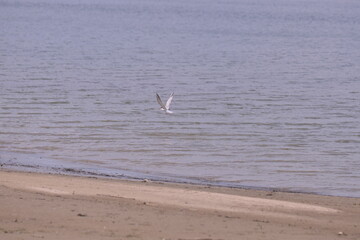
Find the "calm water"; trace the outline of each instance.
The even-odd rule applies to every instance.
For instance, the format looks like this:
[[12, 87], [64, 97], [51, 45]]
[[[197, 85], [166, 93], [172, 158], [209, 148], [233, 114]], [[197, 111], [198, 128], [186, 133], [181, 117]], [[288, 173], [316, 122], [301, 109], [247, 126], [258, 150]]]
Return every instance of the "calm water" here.
[[[115, 176], [137, 177], [238, 186], [261, 187], [335, 195], [360, 197], [360, 2], [356, 0], [339, 1], [335, 0], [272, 1], [264, 0], [183, 0], [81, 0], [15, 1], [0, 0], [0, 163], [6, 166], [36, 166], [40, 169], [48, 167], [71, 168], [100, 173], [110, 173]], [[160, 111], [154, 94], [158, 92], [165, 100], [174, 90], [173, 115], [167, 115]]]

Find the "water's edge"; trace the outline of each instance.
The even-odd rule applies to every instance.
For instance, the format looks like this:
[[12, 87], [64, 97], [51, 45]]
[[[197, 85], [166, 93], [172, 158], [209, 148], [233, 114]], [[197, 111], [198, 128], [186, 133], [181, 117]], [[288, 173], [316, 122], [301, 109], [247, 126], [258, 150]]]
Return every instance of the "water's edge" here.
[[[284, 188], [261, 187], [244, 185], [228, 182], [215, 182], [198, 179], [193, 179], [170, 176], [160, 176], [124, 170], [119, 171], [118, 169], [114, 170], [104, 167], [103, 168], [95, 167], [89, 167], [89, 165], [78, 163], [61, 162], [56, 160], [50, 160], [50, 163], [45, 165], [33, 164], [26, 163], [24, 158], [18, 159], [20, 158], [5, 159], [0, 154], [0, 169], [15, 171], [35, 173], [57, 174], [59, 175], [72, 176], [91, 177], [107, 179], [106, 178], [121, 180], [136, 181], [148, 181], [164, 183], [168, 183], [185, 184], [205, 186], [216, 187], [222, 187], [240, 189], [257, 190], [264, 191], [279, 192], [294, 193], [309, 194], [325, 196], [343, 197], [352, 198], [358, 198], [353, 196], [327, 194], [316, 191], [307, 191], [295, 190]], [[27, 157], [30, 158], [34, 158], [33, 156]]]

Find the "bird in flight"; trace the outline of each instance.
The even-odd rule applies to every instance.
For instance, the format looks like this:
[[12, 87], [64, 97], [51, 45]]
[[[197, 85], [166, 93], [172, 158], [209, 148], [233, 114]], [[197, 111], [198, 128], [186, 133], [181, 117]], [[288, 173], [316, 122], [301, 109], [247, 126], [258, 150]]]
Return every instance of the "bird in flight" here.
[[169, 114], [174, 113], [168, 109], [170, 109], [170, 105], [172, 101], [174, 93], [171, 93], [171, 94], [167, 101], [165, 105], [164, 104], [161, 99], [159, 95], [156, 93], [157, 102], [158, 102], [161, 107], [161, 110], [165, 111], [165, 113], [171, 113]]

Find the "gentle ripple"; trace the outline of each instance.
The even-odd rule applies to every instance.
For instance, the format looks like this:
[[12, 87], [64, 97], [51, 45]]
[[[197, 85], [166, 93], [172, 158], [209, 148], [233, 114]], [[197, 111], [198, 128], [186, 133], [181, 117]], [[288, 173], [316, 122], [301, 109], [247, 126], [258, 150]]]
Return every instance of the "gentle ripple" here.
[[[66, 166], [76, 163], [99, 170], [110, 169], [115, 173], [140, 177], [151, 176], [155, 179], [165, 179], [235, 186], [263, 187], [344, 196], [360, 197], [360, 67], [360, 5], [359, 1], [313, 0], [296, 1], [204, 0], [189, 1], [137, 0], [92, 0], [14, 1], [0, 0], [0, 160], [2, 164], [52, 165], [55, 160]], [[156, 103], [155, 91], [165, 98], [175, 91], [173, 106], [174, 115], [165, 115]]]

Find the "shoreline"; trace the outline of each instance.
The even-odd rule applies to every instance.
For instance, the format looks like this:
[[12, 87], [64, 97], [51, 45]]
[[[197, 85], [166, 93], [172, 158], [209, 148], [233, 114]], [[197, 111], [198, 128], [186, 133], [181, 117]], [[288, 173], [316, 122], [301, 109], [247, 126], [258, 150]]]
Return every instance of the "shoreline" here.
[[135, 181], [90, 177], [22, 172], [0, 169], [0, 235], [9, 239], [34, 239], [40, 237], [48, 239], [62, 239], [66, 236], [71, 239], [238, 239], [241, 235], [249, 239], [267, 238], [285, 239], [336, 239], [345, 236], [349, 239], [360, 239], [360, 198], [326, 196], [310, 194], [196, 185], [145, 181]]
[[125, 173], [117, 174], [111, 171], [104, 171], [97, 172], [93, 169], [84, 167], [80, 169], [80, 165], [73, 168], [75, 166], [62, 167], [58, 166], [47, 167], [43, 167], [36, 165], [13, 164], [3, 163], [1, 166], [0, 171], [26, 172], [33, 173], [57, 175], [61, 175], [73, 177], [83, 177], [105, 179], [110, 179], [124, 181], [138, 181], [149, 180], [153, 182], [168, 184], [180, 184], [209, 187], [222, 188], [237, 189], [261, 191], [265, 191], [289, 193], [311, 194], [314, 195], [338, 197], [359, 198], [358, 196], [354, 196], [329, 194], [313, 191], [290, 190], [291, 188], [268, 187], [256, 186], [238, 185], [225, 182], [212, 182], [190, 179], [185, 179], [177, 177], [161, 177], [154, 175], [146, 174], [142, 174], [130, 171]]

